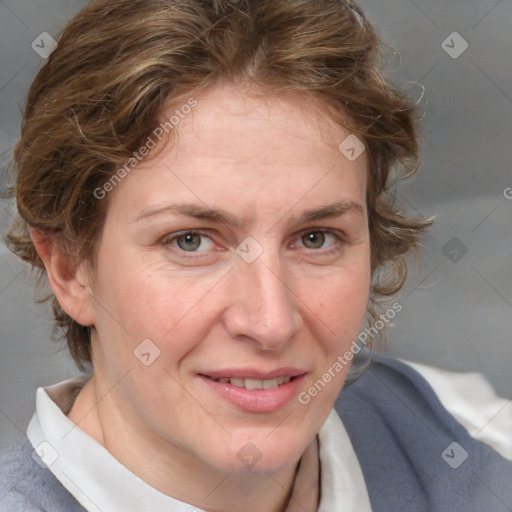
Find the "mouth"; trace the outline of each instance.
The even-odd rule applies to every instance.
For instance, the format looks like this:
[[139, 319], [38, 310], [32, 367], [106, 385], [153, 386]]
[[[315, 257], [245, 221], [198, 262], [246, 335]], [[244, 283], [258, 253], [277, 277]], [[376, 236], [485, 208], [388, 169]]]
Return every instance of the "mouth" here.
[[226, 370], [197, 374], [214, 394], [223, 400], [244, 411], [254, 413], [268, 413], [276, 411], [290, 404], [299, 392], [302, 387], [307, 372], [293, 368], [283, 368], [268, 372], [245, 369]]
[[267, 379], [256, 379], [250, 378], [224, 377], [215, 379], [206, 375], [204, 376], [210, 379], [225, 384], [230, 384], [237, 387], [244, 388], [248, 390], [266, 390], [278, 388], [296, 378], [297, 377], [283, 376]]

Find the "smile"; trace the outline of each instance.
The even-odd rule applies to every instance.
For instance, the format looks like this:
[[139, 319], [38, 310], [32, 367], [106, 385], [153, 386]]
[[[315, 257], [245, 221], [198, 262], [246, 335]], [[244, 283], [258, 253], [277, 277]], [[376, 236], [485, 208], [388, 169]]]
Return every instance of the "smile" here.
[[202, 374], [197, 375], [207, 386], [212, 393], [223, 401], [228, 403], [240, 410], [252, 413], [269, 413], [274, 412], [286, 406], [292, 402], [301, 390], [307, 372], [295, 369], [281, 369], [271, 372], [241, 370], [226, 370], [208, 375]]
[[228, 383], [234, 386], [251, 390], [274, 389], [280, 386], [289, 382], [293, 377], [278, 377], [264, 380], [247, 378], [232, 378], [226, 378], [212, 379], [217, 382], [224, 383]]

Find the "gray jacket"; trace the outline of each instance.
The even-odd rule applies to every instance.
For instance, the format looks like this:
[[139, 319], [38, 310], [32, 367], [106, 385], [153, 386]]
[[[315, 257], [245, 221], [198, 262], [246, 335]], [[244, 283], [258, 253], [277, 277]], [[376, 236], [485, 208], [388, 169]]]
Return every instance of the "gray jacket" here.
[[[363, 472], [373, 512], [512, 512], [512, 462], [506, 460], [489, 447], [471, 438], [466, 431], [443, 407], [427, 382], [412, 368], [395, 359], [378, 354], [372, 354], [372, 363], [356, 381], [344, 387], [335, 405], [352, 442]], [[41, 468], [31, 457], [33, 448], [27, 439], [24, 444], [3, 455], [0, 467], [0, 512], [83, 512], [85, 511], [52, 474], [49, 470]]]

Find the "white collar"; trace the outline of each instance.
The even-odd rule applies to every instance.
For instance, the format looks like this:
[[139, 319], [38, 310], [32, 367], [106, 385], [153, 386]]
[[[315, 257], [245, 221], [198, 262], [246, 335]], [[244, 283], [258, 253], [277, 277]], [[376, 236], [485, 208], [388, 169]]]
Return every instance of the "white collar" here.
[[[79, 391], [91, 376], [81, 375], [47, 388], [38, 388], [36, 396], [36, 410], [27, 429], [28, 438], [49, 469], [62, 484], [88, 512], [136, 512], [143, 510], [174, 512], [189, 512], [198, 509], [164, 494], [149, 485], [125, 467], [103, 447], [68, 419], [66, 415]], [[336, 509], [348, 512], [372, 512], [362, 472], [348, 435], [336, 411], [333, 409], [318, 434], [321, 477], [321, 498], [318, 512], [331, 512]]]

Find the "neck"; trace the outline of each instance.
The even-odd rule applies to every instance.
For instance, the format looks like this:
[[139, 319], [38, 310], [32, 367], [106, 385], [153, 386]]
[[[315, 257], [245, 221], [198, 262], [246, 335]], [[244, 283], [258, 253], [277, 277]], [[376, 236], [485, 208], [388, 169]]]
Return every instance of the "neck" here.
[[199, 508], [214, 512], [238, 512], [242, 510], [249, 512], [283, 512], [287, 507], [293, 487], [298, 467], [298, 462], [280, 473], [266, 474], [252, 473], [248, 471], [223, 473], [199, 461], [178, 447], [156, 438], [154, 434], [144, 431], [144, 427], [137, 423], [136, 417], [131, 421], [121, 414], [112, 401], [97, 389], [97, 383], [93, 375], [79, 394], [67, 416], [82, 430], [104, 447], [123, 465], [152, 487], [169, 496]]

